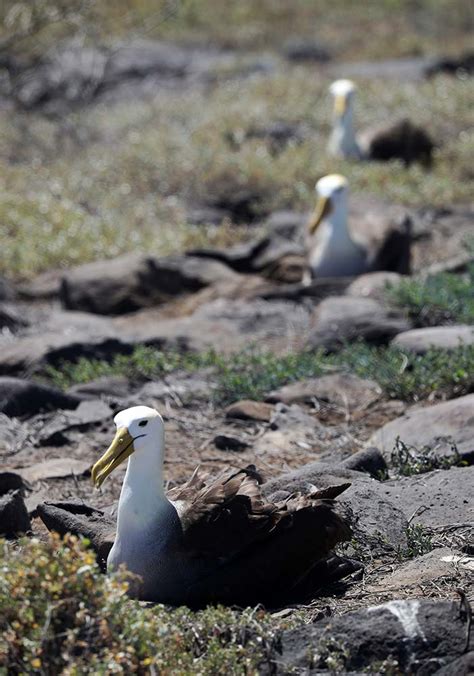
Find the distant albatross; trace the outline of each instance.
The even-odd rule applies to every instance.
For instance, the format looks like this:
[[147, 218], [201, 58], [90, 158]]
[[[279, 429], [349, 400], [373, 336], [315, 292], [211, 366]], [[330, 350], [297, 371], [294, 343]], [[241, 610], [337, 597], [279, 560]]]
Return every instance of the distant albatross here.
[[349, 192], [347, 179], [339, 174], [323, 176], [316, 184], [315, 188], [318, 196], [317, 204], [307, 224], [307, 270], [304, 281], [309, 284], [312, 278], [325, 277], [354, 276], [377, 270], [395, 271], [404, 274], [409, 272], [410, 258], [410, 221], [406, 218], [397, 222], [379, 208], [377, 212], [367, 211], [357, 226], [349, 224]]
[[116, 537], [107, 559], [108, 569], [115, 569], [122, 564], [142, 579], [134, 593], [144, 600], [195, 605], [213, 602], [252, 604], [290, 596], [312, 580], [316, 587], [322, 583], [321, 564], [336, 544], [350, 537], [350, 529], [334, 508], [334, 500], [349, 484], [334, 486], [305, 495], [293, 494], [278, 503], [264, 500], [259, 486], [260, 478], [254, 467], [227, 471], [209, 482], [197, 469], [186, 484], [165, 493], [163, 485], [164, 422], [157, 411], [144, 405], [121, 411], [115, 418], [117, 432], [110, 447], [92, 469], [93, 482], [99, 487], [116, 466], [129, 459], [118, 506]]
[[356, 86], [351, 80], [341, 79], [333, 82], [329, 89], [334, 99], [334, 121], [328, 144], [328, 152], [335, 157], [359, 160], [365, 159], [378, 160], [402, 159], [407, 166], [414, 161], [419, 161], [427, 166], [431, 164], [433, 150], [435, 145], [426, 130], [407, 119], [385, 123], [377, 127], [367, 129], [356, 135], [354, 129], [354, 101]]

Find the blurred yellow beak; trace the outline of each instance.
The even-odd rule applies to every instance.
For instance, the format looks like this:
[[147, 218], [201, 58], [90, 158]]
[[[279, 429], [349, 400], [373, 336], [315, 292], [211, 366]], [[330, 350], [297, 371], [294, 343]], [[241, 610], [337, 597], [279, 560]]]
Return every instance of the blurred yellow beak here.
[[126, 427], [118, 429], [111, 445], [100, 459], [96, 462], [91, 471], [92, 481], [96, 487], [100, 487], [107, 476], [119, 465], [134, 452], [134, 440]]
[[342, 117], [345, 113], [347, 109], [347, 97], [344, 95], [340, 95], [340, 94], [335, 97], [334, 109], [337, 116]]
[[311, 235], [313, 235], [324, 218], [332, 212], [332, 206], [330, 198], [326, 197], [320, 197], [313, 212], [307, 225], [308, 230]]

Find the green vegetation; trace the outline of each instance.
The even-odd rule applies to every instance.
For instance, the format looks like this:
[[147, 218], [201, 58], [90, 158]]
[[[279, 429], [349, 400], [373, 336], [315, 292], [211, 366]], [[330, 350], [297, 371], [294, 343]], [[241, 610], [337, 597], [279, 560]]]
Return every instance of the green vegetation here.
[[449, 469], [455, 466], [462, 466], [468, 464], [461, 457], [455, 443], [451, 443], [451, 451], [449, 454], [440, 456], [436, 453], [436, 448], [424, 447], [420, 449], [405, 443], [397, 436], [394, 449], [391, 455], [391, 463], [397, 473], [403, 476], [410, 476], [427, 472], [437, 469]]
[[338, 353], [329, 355], [322, 351], [293, 353], [280, 356], [270, 353], [247, 351], [227, 357], [211, 351], [203, 354], [164, 352], [145, 347], [138, 347], [131, 356], [116, 356], [112, 362], [82, 359], [75, 363], [64, 363], [55, 368], [49, 366], [45, 375], [57, 386], [65, 388], [74, 383], [83, 382], [106, 375], [125, 375], [132, 379], [140, 380], [159, 377], [174, 370], [182, 369], [192, 371], [202, 368], [213, 367], [218, 386], [213, 395], [218, 403], [223, 404], [245, 398], [260, 399], [271, 390], [299, 379], [318, 376], [340, 370], [352, 372], [361, 377], [376, 380], [389, 397], [415, 401], [434, 395], [449, 397], [465, 394], [472, 389], [474, 378], [474, 346], [463, 346], [449, 352], [434, 349], [423, 355], [406, 354], [399, 349], [388, 347], [375, 347], [360, 342], [346, 347]]
[[434, 547], [432, 540], [432, 536], [429, 529], [420, 524], [416, 524], [414, 525], [409, 525], [407, 529], [407, 547], [401, 554], [401, 558], [409, 559], [429, 553]]
[[389, 294], [396, 303], [406, 309], [408, 313], [414, 320], [417, 326], [436, 326], [441, 324], [460, 323], [474, 324], [474, 264], [471, 264], [465, 274], [444, 273], [431, 276], [425, 280], [411, 279], [403, 280], [400, 284], [389, 289]]
[[282, 621], [278, 622], [260, 610], [248, 609], [240, 612], [220, 607], [210, 608], [196, 613], [184, 608], [171, 609], [160, 605], [147, 607], [126, 597], [127, 582], [124, 575], [105, 576], [100, 573], [93, 554], [83, 543], [72, 537], [63, 540], [54, 535], [48, 543], [25, 539], [14, 546], [0, 541], [0, 672], [11, 674], [37, 674], [52, 676], [59, 674], [145, 674], [208, 675], [257, 674], [259, 662], [267, 662], [278, 631], [289, 624]]

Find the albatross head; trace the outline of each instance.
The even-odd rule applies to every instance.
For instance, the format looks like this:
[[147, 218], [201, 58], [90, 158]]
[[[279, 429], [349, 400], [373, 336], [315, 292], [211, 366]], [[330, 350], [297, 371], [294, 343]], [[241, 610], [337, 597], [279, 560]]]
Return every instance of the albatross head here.
[[157, 455], [162, 451], [164, 435], [164, 425], [161, 416], [155, 409], [145, 406], [137, 406], [118, 412], [114, 419], [117, 429], [114, 439], [105, 453], [95, 464], [92, 469], [92, 481], [98, 488], [110, 473], [119, 465], [133, 454], [138, 458], [152, 453]]
[[331, 219], [335, 224], [345, 222], [347, 205], [348, 183], [345, 177], [337, 174], [331, 174], [323, 177], [316, 184], [315, 189], [318, 196], [318, 200], [314, 211], [308, 223], [307, 227], [310, 235], [314, 234], [321, 223], [332, 215]]
[[347, 79], [340, 79], [333, 82], [330, 86], [329, 90], [334, 98], [334, 113], [336, 118], [341, 118], [351, 111], [353, 99], [356, 89], [355, 83]]

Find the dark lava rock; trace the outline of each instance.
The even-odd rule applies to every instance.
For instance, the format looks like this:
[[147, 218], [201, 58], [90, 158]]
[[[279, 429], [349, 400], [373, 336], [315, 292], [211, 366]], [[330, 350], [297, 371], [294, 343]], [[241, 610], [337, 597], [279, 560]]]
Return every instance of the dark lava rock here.
[[364, 472], [377, 479], [379, 479], [387, 473], [388, 467], [384, 457], [378, 448], [374, 447], [369, 447], [353, 454], [340, 463], [342, 466], [355, 471]]
[[105, 376], [95, 380], [75, 385], [68, 389], [68, 394], [84, 399], [95, 399], [105, 397], [113, 400], [117, 400], [125, 398], [130, 394], [131, 385], [129, 379], [123, 376]]
[[122, 256], [108, 261], [99, 261], [79, 266], [69, 271], [62, 281], [61, 298], [64, 307], [73, 310], [81, 310], [106, 315], [121, 314], [162, 303], [177, 295], [195, 292], [211, 284], [233, 278], [236, 274], [220, 262], [187, 256], [172, 256], [160, 259], [146, 258], [135, 254]]
[[283, 53], [288, 60], [295, 62], [316, 62], [325, 63], [331, 59], [330, 54], [327, 48], [318, 41], [313, 39], [293, 38], [287, 41], [283, 48]]
[[13, 299], [15, 295], [15, 291], [11, 284], [4, 278], [0, 277], [0, 301], [9, 301]]
[[19, 490], [12, 490], [0, 497], [0, 535], [8, 538], [12, 538], [22, 534], [26, 533], [30, 530], [31, 525], [27, 510], [22, 496]]
[[18, 312], [10, 307], [2, 306], [0, 304], [0, 330], [5, 328], [11, 331], [17, 330], [27, 325], [27, 323], [18, 313]]
[[12, 417], [25, 416], [31, 416], [43, 411], [49, 411], [59, 409], [76, 409], [80, 402], [80, 398], [66, 394], [57, 389], [18, 378], [6, 377], [0, 377], [0, 412]]
[[82, 400], [75, 411], [59, 411], [51, 416], [41, 417], [40, 424], [37, 434], [37, 443], [41, 446], [61, 446], [69, 442], [68, 433], [71, 430], [85, 430], [92, 426], [109, 420], [112, 416], [112, 410], [103, 400]]
[[117, 338], [92, 335], [80, 331], [76, 333], [54, 333], [50, 332], [22, 337], [9, 344], [4, 346], [0, 353], [0, 374], [29, 374], [37, 371], [47, 365], [56, 366], [65, 361], [76, 361], [82, 357], [94, 359], [110, 360], [114, 355], [121, 354], [128, 355], [134, 350], [134, 344], [129, 341], [124, 341]]
[[25, 486], [23, 479], [21, 475], [15, 472], [9, 471], [2, 471], [0, 474], [0, 496], [11, 491], [19, 489], [23, 489]]
[[272, 392], [266, 397], [266, 401], [270, 403], [282, 402], [286, 404], [299, 403], [311, 403], [315, 401], [320, 401], [349, 409], [361, 408], [377, 400], [381, 394], [381, 388], [373, 381], [362, 379], [352, 374], [337, 373], [314, 378], [298, 381], [282, 387]]
[[254, 421], [269, 422], [271, 418], [273, 410], [273, 406], [265, 403], [249, 400], [243, 400], [232, 404], [225, 409], [226, 418], [231, 419], [236, 419]]
[[26, 67], [18, 68], [13, 79], [13, 95], [18, 105], [26, 109], [35, 109], [40, 108], [49, 112], [62, 112], [76, 105], [90, 102], [102, 94], [123, 84], [153, 76], [159, 81], [163, 79], [183, 79], [191, 62], [190, 52], [171, 44], [156, 41], [137, 40], [124, 45], [118, 45], [111, 49], [100, 47], [84, 47], [82, 43], [70, 41], [53, 50], [49, 50], [47, 56], [33, 62]]
[[474, 71], [474, 52], [469, 51], [456, 58], [457, 57], [441, 57], [436, 59], [425, 68], [425, 75], [428, 77], [432, 77], [440, 73], [442, 73], [459, 76], [472, 75]]
[[271, 213], [264, 222], [265, 227], [271, 236], [276, 236], [285, 238], [289, 240], [299, 242], [303, 247], [305, 234], [304, 231], [305, 225], [310, 215], [288, 210], [280, 210]]
[[435, 676], [471, 676], [474, 672], [474, 650], [463, 655], [435, 672]]
[[239, 452], [243, 451], [249, 447], [248, 443], [236, 437], [222, 434], [220, 435], [216, 435], [214, 439], [214, 444], [219, 450]]
[[188, 208], [186, 215], [186, 220], [189, 224], [198, 226], [201, 225], [219, 225], [227, 218], [229, 218], [229, 214], [226, 210], [213, 207], [200, 206], [202, 207]]
[[234, 132], [229, 132], [226, 137], [233, 149], [239, 149], [244, 141], [251, 140], [257, 140], [265, 142], [270, 152], [275, 155], [281, 152], [289, 145], [298, 145], [302, 143], [306, 136], [306, 131], [302, 125], [298, 123], [292, 123], [280, 121], [273, 121], [260, 126], [253, 126], [244, 131], [240, 129]]
[[374, 669], [378, 671], [381, 664], [392, 665], [399, 673], [412, 674], [432, 674], [461, 657], [465, 649], [468, 618], [462, 611], [458, 602], [423, 599], [408, 599], [392, 601], [329, 619], [325, 618], [302, 627], [284, 632], [282, 638], [281, 655], [275, 656], [278, 663], [278, 672], [282, 674], [294, 670], [298, 673], [316, 674], [347, 673], [359, 673]]
[[449, 470], [437, 470], [422, 474], [394, 479], [380, 483], [380, 490], [383, 496], [397, 505], [402, 510], [406, 517], [412, 519], [410, 523], [431, 527], [449, 524], [474, 522], [474, 508], [472, 498], [472, 488], [474, 484], [474, 467], [454, 467]]
[[428, 407], [419, 408], [415, 407], [408, 410], [404, 415], [389, 422], [372, 435], [369, 443], [380, 448], [387, 460], [390, 460], [398, 436], [403, 443], [419, 450], [430, 449], [438, 456], [453, 456], [453, 443], [462, 459], [467, 463], [472, 463], [474, 459], [474, 394], [465, 396]]
[[285, 237], [273, 234], [262, 238], [224, 249], [200, 249], [189, 252], [191, 256], [195, 256], [213, 259], [224, 263], [235, 271], [243, 273], [259, 273], [271, 277], [271, 272], [281, 259], [290, 256], [297, 256], [304, 257], [304, 250], [303, 245], [292, 241]]
[[98, 557], [98, 562], [105, 571], [106, 560], [115, 538], [115, 520], [110, 518], [102, 511], [88, 506], [82, 503], [73, 503], [63, 502], [53, 503], [45, 502], [37, 506], [37, 513], [48, 529], [56, 532], [63, 536], [68, 533], [87, 538], [90, 542]]
[[408, 320], [400, 313], [370, 298], [342, 297], [329, 298], [322, 301], [316, 309], [314, 317], [315, 321], [313, 330], [308, 341], [308, 346], [312, 348], [324, 347], [329, 350], [336, 350], [348, 342], [355, 339], [361, 339], [371, 343], [380, 344], [386, 343], [395, 335], [410, 328]]
[[340, 465], [333, 465], [320, 462], [314, 462], [282, 475], [263, 484], [262, 489], [263, 494], [271, 499], [275, 499], [275, 494], [281, 499], [293, 492], [301, 492], [306, 493], [315, 486], [319, 489], [347, 482], [352, 483], [351, 487], [340, 496], [337, 501], [343, 514], [353, 530], [354, 538], [362, 549], [369, 549], [373, 552], [383, 553], [387, 547], [391, 549], [405, 549], [407, 545], [407, 518], [396, 502], [396, 498], [392, 499], [385, 487], [385, 482], [380, 482], [359, 471], [348, 469]]

